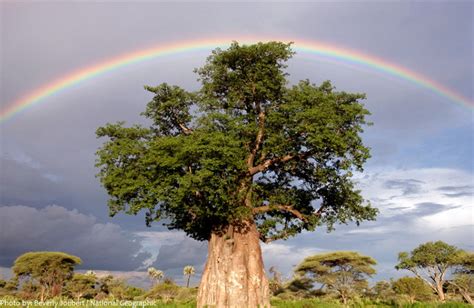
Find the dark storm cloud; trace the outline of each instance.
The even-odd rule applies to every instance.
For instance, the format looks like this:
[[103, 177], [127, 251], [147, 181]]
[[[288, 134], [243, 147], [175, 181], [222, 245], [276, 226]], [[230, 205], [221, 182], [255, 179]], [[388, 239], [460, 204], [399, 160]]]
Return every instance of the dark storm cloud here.
[[152, 266], [162, 270], [170, 270], [177, 269], [182, 270], [183, 267], [187, 265], [192, 265], [197, 268], [202, 267], [206, 259], [207, 253], [207, 242], [199, 242], [189, 238], [185, 238], [185, 239], [176, 244], [170, 245], [165, 245], [161, 246], [156, 260]]
[[40, 205], [58, 202], [57, 198], [67, 193], [62, 190], [61, 184], [47, 176], [49, 173], [30, 160], [15, 160], [10, 158], [0, 157], [1, 174], [0, 175], [0, 204], [33, 204]]
[[84, 261], [80, 268], [91, 269], [118, 270], [133, 270], [141, 266], [144, 260], [151, 256], [147, 253], [141, 253], [141, 245], [135, 237], [128, 235], [119, 225], [108, 223], [99, 223], [95, 217], [82, 214], [75, 210], [68, 210], [57, 205], [53, 205], [40, 209], [19, 205], [15, 206], [0, 207], [0, 266], [10, 267], [17, 256], [29, 251], [63, 251], [80, 257]]

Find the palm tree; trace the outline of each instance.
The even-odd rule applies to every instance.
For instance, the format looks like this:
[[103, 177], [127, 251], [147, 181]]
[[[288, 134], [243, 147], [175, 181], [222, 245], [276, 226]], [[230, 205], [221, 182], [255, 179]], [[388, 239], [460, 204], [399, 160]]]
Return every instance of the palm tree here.
[[90, 276], [96, 277], [97, 276], [95, 272], [93, 270], [90, 270], [86, 271], [85, 275]]
[[153, 267], [149, 267], [147, 271], [152, 281], [152, 286], [155, 285], [154, 281], [159, 282], [164, 276], [164, 272]]
[[189, 265], [188, 265], [184, 267], [183, 272], [184, 275], [187, 276], [187, 282], [186, 287], [189, 288], [189, 285], [191, 276], [195, 274], [195, 268], [193, 266]]

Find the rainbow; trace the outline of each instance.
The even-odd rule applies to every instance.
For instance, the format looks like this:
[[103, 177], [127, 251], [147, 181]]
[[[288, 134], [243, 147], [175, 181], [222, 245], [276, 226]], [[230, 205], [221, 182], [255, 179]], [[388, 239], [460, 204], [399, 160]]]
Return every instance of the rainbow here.
[[353, 64], [375, 70], [388, 75], [394, 76], [418, 85], [452, 101], [467, 107], [474, 107], [473, 101], [438, 83], [420, 74], [403, 67], [371, 55], [365, 54], [349, 49], [313, 41], [282, 38], [260, 37], [236, 37], [231, 39], [227, 38], [222, 38], [188, 41], [165, 44], [125, 54], [97, 64], [75, 71], [45, 85], [20, 98], [12, 103], [8, 104], [6, 108], [0, 111], [0, 123], [5, 121], [34, 105], [44, 102], [46, 98], [78, 83], [117, 69], [126, 66], [163, 56], [182, 53], [193, 52], [201, 50], [209, 50], [219, 47], [228, 47], [232, 40], [245, 44], [254, 43], [260, 41], [273, 41], [294, 42], [292, 48], [296, 51], [339, 62]]

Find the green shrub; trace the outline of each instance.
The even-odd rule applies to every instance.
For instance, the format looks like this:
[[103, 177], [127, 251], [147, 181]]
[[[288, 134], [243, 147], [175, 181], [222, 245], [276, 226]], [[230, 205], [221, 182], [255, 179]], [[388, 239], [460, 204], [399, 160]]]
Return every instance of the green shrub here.
[[191, 303], [195, 301], [197, 294], [197, 288], [185, 288], [177, 285], [173, 283], [162, 283], [153, 287], [149, 292], [139, 298], [142, 299], [156, 299], [161, 300], [166, 303], [177, 302], [175, 303], [179, 304]]

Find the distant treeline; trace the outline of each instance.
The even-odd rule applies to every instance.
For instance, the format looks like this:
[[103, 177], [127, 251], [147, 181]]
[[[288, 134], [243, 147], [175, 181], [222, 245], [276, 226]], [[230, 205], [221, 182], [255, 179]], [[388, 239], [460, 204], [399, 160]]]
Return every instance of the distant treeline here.
[[[317, 254], [306, 258], [295, 268], [293, 277], [285, 281], [282, 276], [275, 265], [269, 269], [270, 287], [275, 300], [317, 300], [339, 302], [345, 305], [359, 301], [371, 301], [377, 303], [385, 303], [390, 305], [404, 303], [446, 301], [473, 303], [472, 297], [474, 292], [474, 253], [465, 251], [441, 241], [422, 244], [410, 252], [400, 252], [395, 269], [410, 272], [411, 276], [376, 282], [371, 288], [367, 280], [375, 274], [376, 260], [353, 251], [339, 251]], [[60, 252], [37, 251], [25, 253], [17, 258], [12, 266], [13, 276], [9, 281], [0, 279], [0, 298], [11, 298], [25, 300], [71, 299], [76, 300], [92, 299], [99, 300], [143, 300], [148, 299], [186, 303], [194, 303], [198, 288], [189, 288], [191, 278], [195, 273], [194, 266], [188, 265], [183, 268], [186, 286], [179, 286], [161, 270], [150, 267], [147, 272], [153, 286], [148, 290], [129, 285], [124, 280], [108, 275], [99, 275], [92, 271], [81, 273], [75, 272], [74, 267], [82, 263], [79, 257]]]

